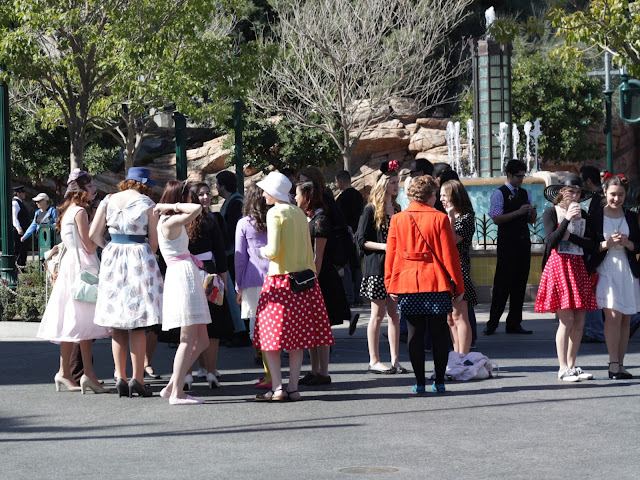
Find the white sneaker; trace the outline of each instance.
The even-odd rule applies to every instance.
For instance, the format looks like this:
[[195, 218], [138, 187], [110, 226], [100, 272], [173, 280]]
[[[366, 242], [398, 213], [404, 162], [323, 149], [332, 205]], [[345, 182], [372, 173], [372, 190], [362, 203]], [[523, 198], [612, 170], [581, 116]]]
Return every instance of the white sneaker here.
[[558, 372], [558, 378], [560, 381], [571, 382], [577, 382], [581, 381], [575, 369], [568, 369], [568, 368], [563, 371]]
[[577, 375], [580, 380], [591, 380], [593, 379], [593, 375], [589, 373], [585, 372], [579, 367], [575, 367], [573, 370]]
[[206, 369], [204, 368], [199, 368], [195, 376], [199, 378], [206, 378], [208, 373]]

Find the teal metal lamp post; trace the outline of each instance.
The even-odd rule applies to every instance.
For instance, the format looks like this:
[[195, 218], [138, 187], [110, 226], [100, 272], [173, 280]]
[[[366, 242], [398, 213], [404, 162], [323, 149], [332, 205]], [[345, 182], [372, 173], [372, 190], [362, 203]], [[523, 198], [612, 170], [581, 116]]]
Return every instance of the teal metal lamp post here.
[[[15, 262], [15, 257], [13, 233], [11, 217], [11, 179], [10, 156], [9, 115], [9, 104], [8, 85], [4, 81], [0, 83], [0, 202], [1, 208], [0, 215], [1, 231], [2, 239], [1, 246], [2, 254], [0, 260], [0, 277], [7, 282], [9, 287], [13, 289], [17, 287], [18, 274]], [[5, 69], [0, 65], [0, 71]]]

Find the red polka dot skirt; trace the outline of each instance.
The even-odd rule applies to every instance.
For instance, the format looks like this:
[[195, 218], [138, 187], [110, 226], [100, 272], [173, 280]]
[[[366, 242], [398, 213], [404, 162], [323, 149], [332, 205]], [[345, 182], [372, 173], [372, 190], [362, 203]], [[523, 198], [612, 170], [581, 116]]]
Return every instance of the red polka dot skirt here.
[[266, 277], [263, 285], [258, 304], [254, 338], [254, 345], [264, 351], [308, 349], [318, 346], [327, 346], [335, 343], [325, 305], [317, 279], [313, 288], [297, 293], [291, 292], [288, 275], [275, 275]]
[[535, 312], [549, 312], [553, 313], [561, 309], [568, 309], [590, 311], [598, 308], [593, 289], [581, 255], [559, 254], [553, 249], [546, 264], [540, 280], [535, 306]]

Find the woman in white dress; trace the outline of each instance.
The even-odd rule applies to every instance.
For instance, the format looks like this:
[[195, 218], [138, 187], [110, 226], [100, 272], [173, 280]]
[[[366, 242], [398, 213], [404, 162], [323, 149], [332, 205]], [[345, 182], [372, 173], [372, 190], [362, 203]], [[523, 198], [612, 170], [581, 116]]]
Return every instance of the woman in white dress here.
[[199, 203], [190, 203], [190, 195], [187, 182], [175, 181], [168, 182], [159, 204], [155, 206], [155, 211], [161, 215], [158, 224], [158, 239], [160, 250], [167, 264], [164, 287], [166, 291], [171, 293], [169, 298], [165, 297], [163, 303], [163, 330], [180, 327], [180, 342], [174, 359], [173, 372], [167, 387], [162, 390], [160, 394], [163, 398], [169, 398], [170, 405], [185, 405], [202, 404], [204, 400], [186, 395], [183, 388], [186, 375], [197, 358], [210, 345], [206, 325], [212, 322], [200, 272], [197, 263], [201, 263], [188, 252], [189, 239], [185, 227], [200, 214], [202, 207]]
[[[157, 231], [158, 217], [152, 212], [155, 204], [148, 196], [154, 183], [150, 179], [150, 169], [139, 167], [131, 167], [125, 180], [119, 184], [119, 192], [108, 196], [101, 202], [90, 230], [90, 235], [95, 244], [105, 247], [104, 232], [108, 225], [111, 240], [104, 249], [102, 256], [98, 300], [96, 306], [95, 323], [113, 329], [112, 349], [115, 367], [116, 387], [119, 395], [132, 397], [134, 393], [144, 397], [152, 397], [152, 391], [144, 382], [144, 365], [146, 346], [145, 328], [161, 323], [161, 301], [163, 290], [163, 280], [154, 255], [158, 247]], [[129, 349], [133, 370], [131, 379], [127, 382], [126, 363]]]
[[609, 379], [631, 379], [632, 375], [624, 368], [624, 358], [627, 348], [630, 329], [630, 316], [640, 310], [640, 268], [636, 256], [640, 251], [640, 232], [637, 215], [630, 211], [624, 211], [623, 206], [628, 190], [628, 179], [623, 175], [613, 175], [609, 173], [605, 174], [604, 190], [606, 201], [605, 207], [593, 213], [591, 217], [596, 238], [599, 243], [599, 251], [590, 257], [587, 263], [587, 271], [598, 273], [598, 281], [596, 289], [597, 306], [603, 309], [605, 320], [604, 332], [609, 358]]
[[[90, 202], [95, 199], [97, 191], [89, 173], [75, 169], [69, 176], [64, 202], [60, 208], [56, 228], [60, 231], [63, 242], [67, 250], [61, 261], [58, 275], [54, 285], [36, 337], [60, 344], [60, 368], [54, 379], [56, 390], [60, 391], [63, 385], [70, 391], [80, 391], [84, 394], [88, 388], [96, 393], [108, 392], [100, 385], [93, 367], [92, 354], [92, 340], [110, 336], [109, 329], [94, 324], [95, 304], [75, 300], [72, 295], [72, 289], [79, 275], [81, 269], [91, 265], [98, 266], [99, 262], [95, 252], [97, 246], [89, 237], [89, 215], [91, 211]], [[73, 343], [79, 343], [84, 367], [84, 373], [78, 386], [72, 378], [70, 362]]]

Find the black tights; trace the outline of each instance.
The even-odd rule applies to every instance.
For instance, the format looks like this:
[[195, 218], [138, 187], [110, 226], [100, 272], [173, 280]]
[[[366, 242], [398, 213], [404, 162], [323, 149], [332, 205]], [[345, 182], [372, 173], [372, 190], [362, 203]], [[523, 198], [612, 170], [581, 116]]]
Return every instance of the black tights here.
[[408, 331], [408, 346], [409, 354], [417, 385], [424, 386], [426, 382], [425, 375], [425, 365], [424, 336], [427, 322], [431, 338], [435, 370], [435, 384], [444, 384], [444, 377], [448, 359], [449, 331], [447, 320], [447, 314], [434, 314], [432, 315], [406, 315]]

